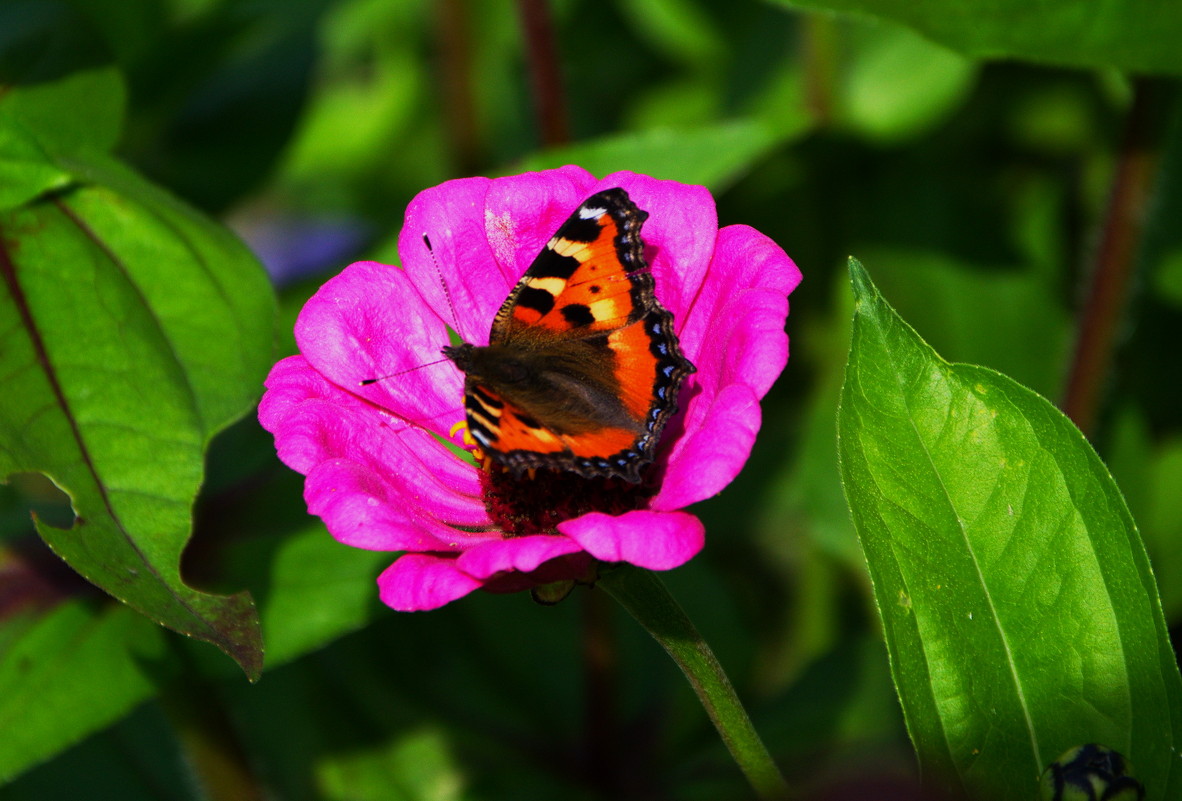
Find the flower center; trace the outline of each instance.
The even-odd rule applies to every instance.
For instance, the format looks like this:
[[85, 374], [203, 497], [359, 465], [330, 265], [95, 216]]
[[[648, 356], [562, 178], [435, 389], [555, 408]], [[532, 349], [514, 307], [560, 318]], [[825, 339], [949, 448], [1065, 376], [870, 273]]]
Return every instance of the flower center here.
[[542, 534], [555, 534], [559, 523], [595, 511], [617, 515], [640, 508], [656, 494], [657, 488], [653, 482], [646, 480], [648, 471], [642, 471], [642, 481], [635, 484], [617, 478], [585, 478], [569, 471], [546, 469], [533, 470], [518, 478], [501, 466], [493, 463], [480, 471], [484, 502], [491, 519], [508, 537]]

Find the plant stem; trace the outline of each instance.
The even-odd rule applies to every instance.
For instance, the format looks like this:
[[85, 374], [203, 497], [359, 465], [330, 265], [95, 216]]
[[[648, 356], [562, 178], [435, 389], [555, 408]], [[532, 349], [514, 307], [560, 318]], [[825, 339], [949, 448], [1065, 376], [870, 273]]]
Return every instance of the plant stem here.
[[839, 53], [839, 44], [843, 38], [838, 29], [839, 23], [833, 17], [817, 14], [799, 16], [800, 53], [804, 68], [805, 94], [807, 104], [818, 127], [824, 127], [833, 122]]
[[789, 788], [755, 729], [720, 664], [689, 618], [658, 577], [652, 572], [624, 563], [603, 570], [596, 586], [603, 588], [633, 616], [658, 642], [681, 668], [731, 753], [760, 798], [779, 801], [789, 797]]
[[610, 612], [610, 601], [600, 593], [586, 593], [583, 599], [584, 604], [582, 653], [584, 669], [586, 750], [586, 774], [594, 778], [601, 789], [613, 791], [620, 787], [619, 736], [615, 705], [617, 677], [617, 650]]
[[437, 0], [435, 6], [437, 19], [440, 68], [440, 90], [442, 97], [441, 108], [445, 117], [445, 127], [455, 162], [454, 168], [460, 176], [479, 172], [482, 156], [472, 82], [471, 44], [468, 7], [462, 0]]
[[517, 0], [527, 58], [535, 109], [542, 145], [547, 148], [568, 144], [570, 139], [565, 106], [565, 101], [555, 39], [554, 29], [546, 0]]
[[1147, 223], [1166, 126], [1169, 89], [1160, 80], [1141, 78], [1134, 84], [1134, 99], [1127, 118], [1108, 204], [1084, 302], [1079, 314], [1076, 339], [1061, 408], [1086, 435], [1093, 432], [1121, 331], [1120, 325], [1126, 306]]

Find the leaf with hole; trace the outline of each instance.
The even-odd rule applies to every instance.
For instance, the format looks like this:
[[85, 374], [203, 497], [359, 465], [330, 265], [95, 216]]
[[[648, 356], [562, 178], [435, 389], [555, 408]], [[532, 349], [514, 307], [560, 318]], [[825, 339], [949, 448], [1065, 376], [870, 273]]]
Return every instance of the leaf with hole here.
[[[69, 174], [69, 182], [0, 213], [0, 381], [0, 479], [19, 472], [43, 472], [70, 496], [77, 518], [69, 530], [38, 522], [38, 532], [58, 554], [87, 579], [165, 626], [217, 644], [256, 677], [263, 663], [257, 616], [248, 594], [220, 597], [189, 588], [180, 573], [180, 559], [192, 528], [192, 506], [202, 480], [204, 450], [213, 435], [252, 406], [271, 357], [275, 311], [272, 292], [256, 260], [234, 236], [108, 157], [86, 149], [45, 156], [43, 164]], [[39, 139], [44, 154], [55, 149], [52, 140]]]

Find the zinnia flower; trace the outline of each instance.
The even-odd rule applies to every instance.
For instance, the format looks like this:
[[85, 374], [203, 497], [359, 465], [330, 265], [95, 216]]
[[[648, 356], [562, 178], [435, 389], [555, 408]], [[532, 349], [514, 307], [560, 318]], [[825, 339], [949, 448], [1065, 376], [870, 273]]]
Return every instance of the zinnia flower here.
[[[426, 190], [411, 201], [399, 242], [403, 268], [369, 262], [354, 263], [324, 285], [305, 305], [294, 329], [301, 354], [277, 362], [267, 380], [259, 420], [274, 435], [280, 460], [306, 476], [305, 501], [337, 540], [356, 547], [403, 553], [377, 578], [382, 601], [397, 610], [435, 609], [476, 589], [514, 591], [587, 578], [597, 559], [664, 571], [681, 565], [703, 548], [705, 528], [683, 508], [720, 492], [737, 474], [749, 456], [761, 420], [759, 402], [786, 365], [789, 344], [784, 330], [789, 294], [801, 280], [797, 267], [774, 242], [748, 226], [718, 228], [714, 200], [705, 188], [623, 172], [598, 180], [580, 167], [495, 179], [460, 179]], [[463, 420], [463, 374], [441, 355], [452, 327], [465, 342], [487, 345], [491, 322], [510, 291], [559, 226], [590, 194], [618, 185], [649, 215], [641, 232], [659, 300], [672, 314], [683, 352], [697, 368], [680, 389], [679, 411], [666, 427], [643, 492], [617, 479], [596, 480], [565, 474], [562, 492], [528, 500], [532, 478], [521, 477], [524, 515], [537, 504], [540, 516], [522, 529], [507, 531], [487, 479], [481, 467], [457, 453], [452, 429]], [[567, 502], [585, 483], [593, 499], [583, 504]]]

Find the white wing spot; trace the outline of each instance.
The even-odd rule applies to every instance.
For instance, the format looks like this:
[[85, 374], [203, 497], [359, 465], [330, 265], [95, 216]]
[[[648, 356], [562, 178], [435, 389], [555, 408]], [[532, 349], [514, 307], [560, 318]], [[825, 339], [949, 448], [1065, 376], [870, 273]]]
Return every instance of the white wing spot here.
[[594, 219], [606, 213], [606, 209], [594, 207], [584, 207], [579, 209], [578, 213], [580, 218], [585, 220]]

